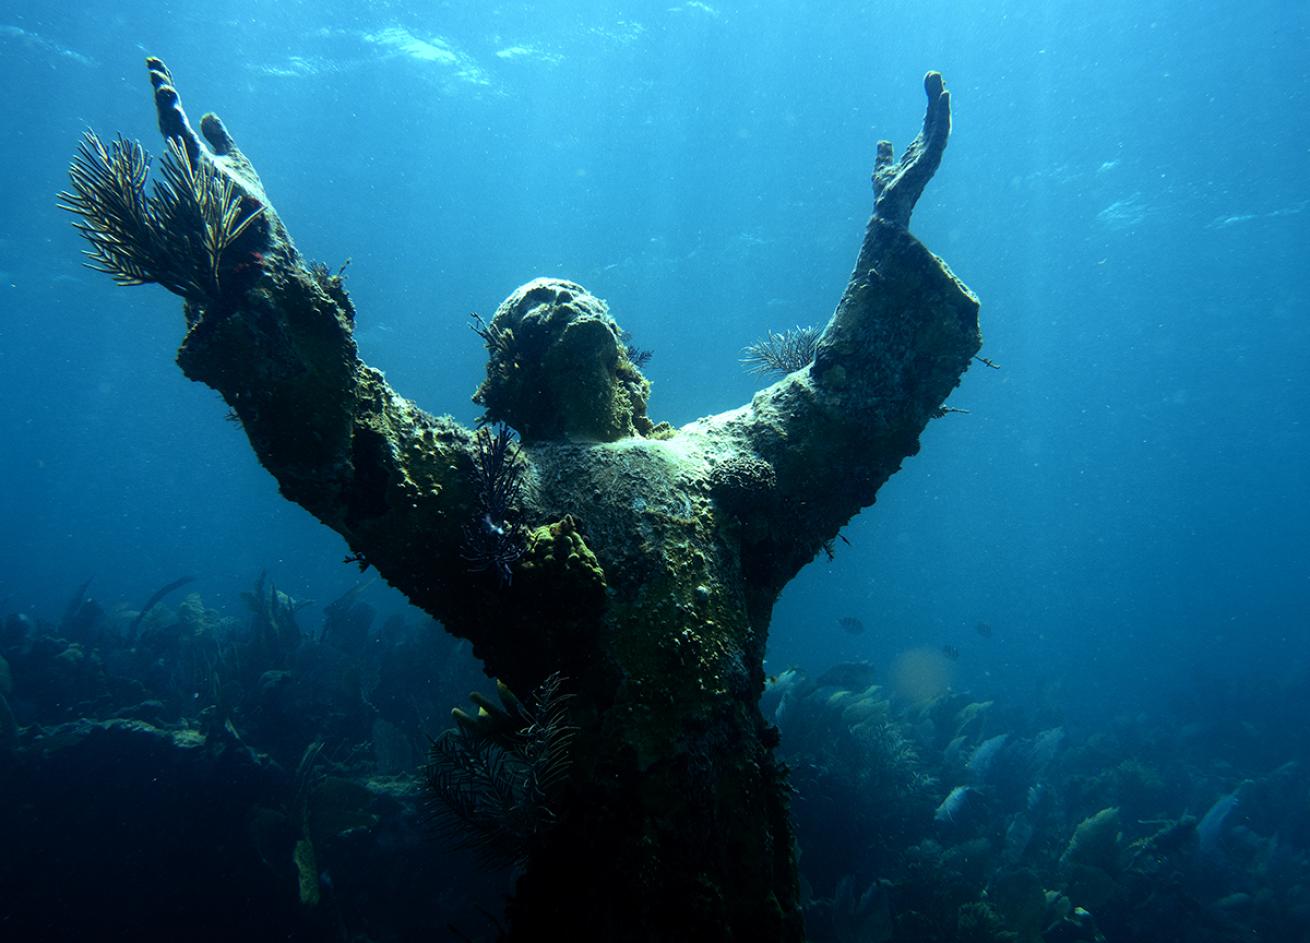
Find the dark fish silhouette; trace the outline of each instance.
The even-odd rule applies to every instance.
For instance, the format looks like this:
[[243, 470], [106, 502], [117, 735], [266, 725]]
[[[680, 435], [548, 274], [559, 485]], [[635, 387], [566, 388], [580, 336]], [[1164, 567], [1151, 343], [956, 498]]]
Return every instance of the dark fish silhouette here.
[[960, 656], [960, 652], [958, 648], [950, 644], [946, 644], [941, 647], [941, 654], [949, 660], [953, 661], [958, 660]]
[[988, 623], [979, 621], [981, 622], [976, 623], [975, 629], [978, 635], [984, 638], [991, 638], [993, 634], [993, 627]]
[[[194, 581], [197, 577], [191, 576], [185, 576], [171, 582], [162, 587], [153, 594], [138, 613], [128, 629], [127, 636], [129, 640], [135, 642], [139, 627], [147, 614], [166, 596], [173, 591]], [[84, 584], [81, 594], [85, 594], [86, 585]]]
[[852, 616], [845, 616], [838, 619], [838, 624], [843, 630], [849, 634], [856, 635], [863, 633], [865, 628], [861, 620]]

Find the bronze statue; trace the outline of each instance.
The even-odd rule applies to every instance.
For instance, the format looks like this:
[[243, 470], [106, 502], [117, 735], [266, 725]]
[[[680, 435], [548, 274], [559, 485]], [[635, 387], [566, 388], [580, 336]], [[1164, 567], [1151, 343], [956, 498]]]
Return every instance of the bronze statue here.
[[147, 195], [145, 160], [138, 144], [87, 137], [72, 169], [73, 189], [62, 197], [92, 245], [91, 262], [123, 284], [159, 283], [184, 297], [187, 331], [177, 358], [185, 374], [220, 391], [283, 492], [345, 537], [361, 565], [369, 565], [474, 648], [511, 708], [463, 720], [492, 727], [545, 682], [567, 693], [567, 766], [554, 765], [549, 808], [525, 839], [525, 866], [509, 908], [510, 939], [800, 941], [803, 931], [785, 771], [772, 758], [777, 735], [758, 712], [771, 607], [784, 586], [919, 448], [919, 437], [980, 348], [976, 298], [907, 229], [912, 209], [940, 162], [950, 130], [949, 96], [937, 72], [925, 77], [928, 105], [922, 131], [899, 160], [880, 142], [873, 177], [876, 204], [850, 280], [810, 362], [736, 409], [674, 429], [646, 417], [649, 385], [604, 302], [568, 280], [537, 279], [517, 289], [479, 329], [490, 353], [487, 375], [476, 396], [491, 426], [476, 432], [419, 409], [359, 359], [353, 335], [356, 313], [339, 276], [303, 261], [250, 162], [218, 118], [208, 113], [193, 131], [165, 63], [149, 59], [160, 128], [169, 145], [161, 182]]

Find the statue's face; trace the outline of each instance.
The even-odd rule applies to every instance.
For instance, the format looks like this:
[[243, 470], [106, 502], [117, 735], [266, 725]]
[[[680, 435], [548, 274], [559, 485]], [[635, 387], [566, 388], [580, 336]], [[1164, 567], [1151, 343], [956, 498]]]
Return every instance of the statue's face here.
[[488, 420], [505, 422], [519, 431], [525, 441], [560, 439], [580, 441], [612, 441], [644, 431], [649, 425], [644, 411], [650, 385], [628, 359], [619, 328], [604, 302], [573, 282], [539, 278], [517, 289], [498, 309], [487, 330], [490, 358], [486, 378], [473, 399], [485, 406]]

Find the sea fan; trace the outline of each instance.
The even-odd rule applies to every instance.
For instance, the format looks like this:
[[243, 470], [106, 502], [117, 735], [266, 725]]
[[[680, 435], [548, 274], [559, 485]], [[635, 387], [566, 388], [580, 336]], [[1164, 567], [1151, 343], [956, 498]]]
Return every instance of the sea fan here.
[[81, 217], [73, 226], [90, 242], [87, 266], [110, 275], [121, 286], [156, 283], [181, 296], [197, 302], [213, 302], [222, 296], [227, 253], [266, 208], [236, 191], [232, 179], [218, 174], [209, 162], [195, 162], [178, 139], [171, 137], [151, 193], [146, 192], [150, 158], [139, 143], [118, 137], [107, 146], [93, 131], [87, 130], [69, 168], [71, 190], [58, 193], [59, 206]]

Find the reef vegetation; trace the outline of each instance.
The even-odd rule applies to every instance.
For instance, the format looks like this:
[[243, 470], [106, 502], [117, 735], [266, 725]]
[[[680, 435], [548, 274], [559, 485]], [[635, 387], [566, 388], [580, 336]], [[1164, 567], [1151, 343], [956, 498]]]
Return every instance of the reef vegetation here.
[[512, 581], [513, 568], [526, 550], [526, 537], [520, 520], [523, 485], [523, 467], [512, 432], [507, 425], [501, 424], [493, 432], [487, 428], [480, 429], [474, 441], [476, 500], [476, 519], [464, 527], [464, 555], [473, 572], [491, 571], [503, 587]]
[[766, 336], [747, 346], [743, 352], [742, 364], [752, 373], [760, 375], [775, 375], [782, 376], [806, 368], [813, 360], [819, 343], [820, 331], [813, 327], [798, 326], [782, 332], [769, 331]]
[[1305, 803], [1307, 743], [1281, 740], [1268, 705], [1248, 704], [1240, 720], [1222, 708], [1218, 690], [1207, 708], [1180, 704], [1178, 716], [1111, 716], [1096, 725], [1065, 726], [1059, 705], [1034, 707], [957, 690], [916, 697], [865, 665], [838, 666], [814, 680], [790, 670], [771, 683], [764, 704], [781, 731], [781, 755], [791, 769], [806, 898], [808, 938], [818, 943], [972, 941], [992, 943], [1141, 940], [1187, 943], [1303, 939], [1310, 922], [1310, 811]]
[[238, 194], [231, 179], [215, 175], [200, 167], [178, 138], [170, 138], [151, 193], [146, 190], [150, 159], [141, 144], [118, 137], [107, 146], [93, 131], [88, 130], [70, 167], [71, 190], [59, 194], [61, 207], [80, 216], [74, 227], [90, 242], [87, 266], [110, 275], [121, 286], [157, 284], [191, 301], [217, 304], [228, 290], [240, 290], [227, 281], [262, 261], [256, 251], [238, 263], [233, 249], [265, 209], [255, 198]]
[[[465, 644], [451, 640], [431, 620], [393, 617], [381, 622], [359, 583], [325, 606], [293, 599], [262, 573], [248, 591], [219, 609], [198, 593], [173, 592], [142, 605], [101, 604], [85, 582], [74, 590], [61, 618], [47, 620], [21, 612], [0, 613], [0, 795], [0, 829], [7, 851], [0, 861], [0, 914], [12, 939], [248, 939], [401, 940], [415, 927], [461, 926], [476, 936], [488, 925], [478, 908], [499, 909], [508, 878], [444, 847], [424, 824], [427, 799], [422, 773], [427, 737], [448, 724], [449, 705], [485, 681]], [[76, 888], [77, 907], [68, 907], [68, 888]]]
[[[0, 833], [7, 837], [0, 868], [0, 913], [13, 939], [303, 939], [390, 943], [419, 939], [497, 940], [506, 928], [493, 917], [533, 849], [557, 827], [576, 779], [568, 678], [550, 677], [524, 700], [502, 683], [473, 696], [474, 710], [446, 710], [472, 688], [490, 688], [464, 642], [452, 642], [435, 622], [412, 615], [379, 619], [361, 582], [324, 607], [291, 598], [260, 574], [234, 617], [195, 591], [131, 605], [99, 602], [81, 583], [57, 619], [0, 611]], [[1278, 711], [1291, 691], [1245, 692], [1214, 687], [1167, 713], [1066, 719], [1057, 703], [1035, 707], [998, 692], [946, 690], [922, 697], [871, 664], [840, 664], [812, 678], [792, 669], [769, 682], [761, 703], [789, 768], [807, 938], [815, 943], [1111, 943], [1116, 940], [1206, 943], [1302, 940], [1310, 923], [1310, 808], [1305, 801], [1310, 741], [1285, 735]]]
[[534, 691], [527, 705], [502, 684], [497, 685], [499, 706], [476, 692], [470, 696], [478, 708], [472, 716], [457, 708], [452, 713], [458, 725], [432, 741], [424, 774], [431, 818], [441, 824], [452, 846], [480, 849], [487, 861], [523, 866], [536, 837], [554, 824], [553, 805], [567, 779], [571, 759], [569, 749], [575, 729], [567, 721], [567, 694], [561, 693], [561, 676], [551, 675]]

